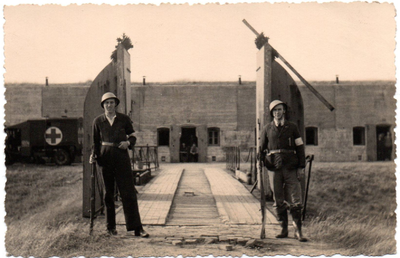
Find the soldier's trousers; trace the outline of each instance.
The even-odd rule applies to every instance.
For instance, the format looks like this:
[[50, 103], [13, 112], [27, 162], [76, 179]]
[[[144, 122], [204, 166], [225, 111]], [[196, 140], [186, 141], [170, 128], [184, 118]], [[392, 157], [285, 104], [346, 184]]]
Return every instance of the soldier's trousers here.
[[[107, 230], [115, 229], [116, 225], [115, 201], [114, 197], [115, 191], [115, 182], [118, 188], [122, 202], [127, 231], [135, 230], [139, 230], [143, 228], [142, 225], [139, 210], [136, 192], [134, 185], [134, 178], [131, 170], [129, 156], [126, 151], [126, 155], [110, 155], [113, 159], [104, 160], [104, 168], [103, 166], [102, 171], [105, 187], [105, 200], [107, 223]], [[121, 154], [121, 150], [116, 150], [114, 154]]]
[[296, 210], [302, 210], [301, 182], [297, 177], [297, 169], [291, 169], [283, 168], [276, 171], [268, 171], [269, 178], [270, 182], [270, 186], [273, 192], [274, 202], [274, 207], [278, 215], [286, 212], [286, 208], [290, 208], [292, 214]]

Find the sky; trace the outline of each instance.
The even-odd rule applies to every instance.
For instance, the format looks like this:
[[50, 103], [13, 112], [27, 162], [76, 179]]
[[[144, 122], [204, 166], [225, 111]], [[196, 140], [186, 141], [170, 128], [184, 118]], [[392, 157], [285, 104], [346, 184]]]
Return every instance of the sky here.
[[337, 75], [342, 80], [395, 80], [395, 48], [396, 24], [394, 3], [364, 2], [309, 2], [297, 3], [277, 2], [213, 4], [164, 4], [156, 2], [152, 5], [140, 4], [124, 4], [117, 1], [120, 5], [72, 4], [64, 1], [62, 5], [38, 5], [9, 3], [3, 8], [4, 24], [4, 83], [44, 83], [47, 76], [50, 83], [74, 83], [94, 80], [98, 74], [110, 61], [111, 52], [115, 49], [116, 39], [124, 33], [131, 38], [134, 48], [129, 50], [131, 57], [131, 82], [140, 82], [145, 75], [148, 82], [194, 81], [237, 81], [240, 74], [243, 81], [256, 81], [256, 55], [258, 51], [254, 43], [256, 36], [241, 20], [246, 19], [257, 31], [269, 37], [269, 43], [307, 80], [335, 80]]

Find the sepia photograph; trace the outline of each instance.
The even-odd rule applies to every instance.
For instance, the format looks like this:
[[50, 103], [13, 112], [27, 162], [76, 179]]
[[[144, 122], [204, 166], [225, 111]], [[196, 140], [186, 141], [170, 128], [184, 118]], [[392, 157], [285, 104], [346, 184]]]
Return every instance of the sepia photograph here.
[[397, 227], [396, 122], [397, 99], [396, 86], [397, 9], [394, 2], [327, 1], [313, 2], [260, 1], [192, 2], [133, 1], [101, 2], [34, 1], [22, 3], [8, 1], [3, 6], [3, 129], [2, 176], [0, 180], [3, 186], [3, 255], [9, 257], [188, 257], [347, 256], [395, 257], [397, 253], [396, 231]]

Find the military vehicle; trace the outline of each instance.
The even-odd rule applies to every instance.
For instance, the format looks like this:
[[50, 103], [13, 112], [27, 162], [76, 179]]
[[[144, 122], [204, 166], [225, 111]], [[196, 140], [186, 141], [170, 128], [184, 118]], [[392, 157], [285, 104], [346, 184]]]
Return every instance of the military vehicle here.
[[10, 165], [16, 162], [34, 162], [38, 163], [53, 162], [59, 165], [69, 165], [82, 155], [83, 128], [82, 123], [82, 118], [44, 118], [42, 119], [33, 119], [14, 125], [6, 127], [5, 131], [7, 135], [5, 142], [6, 165]]

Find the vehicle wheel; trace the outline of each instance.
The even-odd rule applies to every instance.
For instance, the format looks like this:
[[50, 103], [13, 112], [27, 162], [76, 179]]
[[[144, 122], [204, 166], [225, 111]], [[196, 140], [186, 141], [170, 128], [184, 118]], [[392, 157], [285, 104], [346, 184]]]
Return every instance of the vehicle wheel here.
[[62, 149], [59, 149], [55, 154], [54, 156], [55, 162], [58, 165], [70, 165], [71, 163], [71, 159], [69, 154], [66, 150]]

